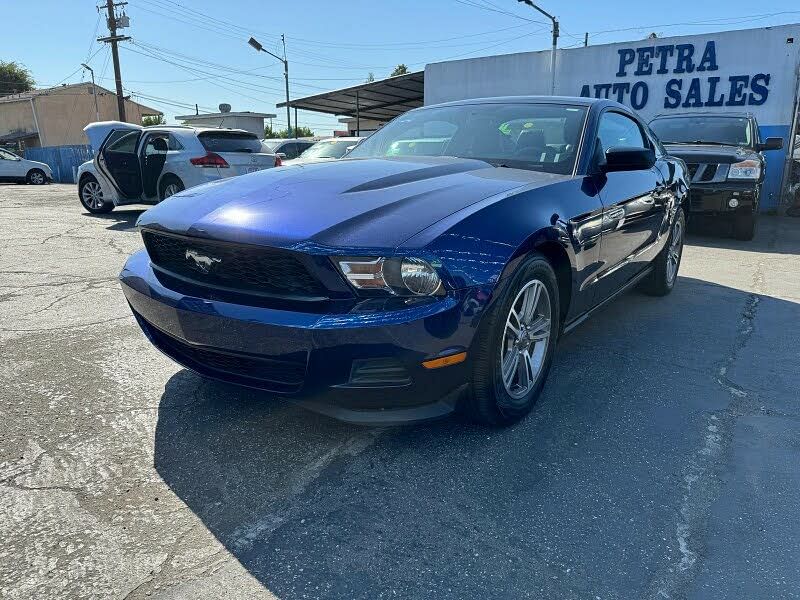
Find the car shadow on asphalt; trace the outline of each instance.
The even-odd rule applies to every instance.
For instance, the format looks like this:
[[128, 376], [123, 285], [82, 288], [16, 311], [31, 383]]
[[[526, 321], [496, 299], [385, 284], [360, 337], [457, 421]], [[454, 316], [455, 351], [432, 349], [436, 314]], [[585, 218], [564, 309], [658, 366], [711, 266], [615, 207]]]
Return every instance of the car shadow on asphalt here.
[[131, 209], [125, 210], [115, 209], [114, 211], [104, 214], [92, 214], [88, 212], [83, 213], [87, 217], [100, 219], [111, 222], [106, 228], [111, 231], [126, 231], [135, 229], [136, 222], [140, 215], [147, 209]]
[[[702, 454], [711, 416], [724, 413], [735, 399], [719, 376], [722, 366], [733, 379], [731, 357], [759, 332], [743, 321], [755, 308], [781, 323], [800, 323], [800, 305], [682, 276], [672, 296], [657, 299], [632, 292], [562, 339], [544, 394], [530, 416], [515, 426], [502, 430], [479, 427], [459, 418], [392, 428], [366, 428], [338, 422], [256, 392], [209, 381], [182, 369], [169, 380], [162, 395], [155, 435], [155, 468], [164, 481], [243, 567], [278, 598], [312, 597], [376, 598], [396, 592], [399, 597], [523, 597], [536, 590], [536, 597], [646, 597], [655, 578], [676, 571], [681, 559], [675, 538], [675, 521], [687, 500], [685, 466]], [[775, 389], [774, 356], [754, 357], [753, 368], [763, 366], [763, 377], [746, 384]], [[757, 402], [769, 404], [767, 391]]]

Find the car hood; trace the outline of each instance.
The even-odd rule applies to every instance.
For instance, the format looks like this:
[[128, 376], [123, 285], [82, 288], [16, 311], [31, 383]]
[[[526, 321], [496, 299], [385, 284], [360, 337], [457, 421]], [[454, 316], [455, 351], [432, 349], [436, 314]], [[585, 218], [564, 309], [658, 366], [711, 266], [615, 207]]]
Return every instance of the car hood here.
[[140, 226], [199, 237], [296, 249], [312, 247], [358, 248], [395, 248], [418, 232], [449, 215], [485, 198], [516, 188], [546, 185], [565, 176], [494, 167], [482, 161], [443, 157], [427, 158], [350, 159], [276, 168], [192, 188], [173, 196], [143, 214], [138, 222]]
[[669, 154], [682, 159], [687, 163], [706, 163], [731, 164], [748, 159], [756, 159], [760, 156], [754, 150], [737, 146], [706, 144], [666, 144], [665, 146]]

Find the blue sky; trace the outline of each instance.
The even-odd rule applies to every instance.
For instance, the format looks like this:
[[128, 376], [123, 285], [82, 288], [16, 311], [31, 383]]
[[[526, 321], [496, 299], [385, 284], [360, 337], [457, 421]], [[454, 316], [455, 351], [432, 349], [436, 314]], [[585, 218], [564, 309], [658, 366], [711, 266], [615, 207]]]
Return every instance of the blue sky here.
[[[190, 113], [195, 102], [209, 112], [221, 102], [231, 103], [233, 109], [278, 113], [275, 125], [285, 127], [285, 112], [274, 107], [284, 97], [282, 65], [267, 55], [256, 52], [245, 43], [251, 34], [270, 50], [280, 55], [280, 34], [286, 33], [292, 98], [363, 82], [371, 71], [377, 79], [388, 75], [399, 62], [414, 70], [424, 68], [425, 63], [455, 58], [544, 49], [550, 45], [550, 27], [538, 13], [514, 0], [351, 0], [339, 3], [328, 0], [130, 0], [125, 8], [132, 26], [122, 31], [134, 39], [124, 44], [120, 54], [124, 87], [138, 101], [163, 111], [171, 122], [175, 115]], [[540, 5], [560, 19], [562, 31], [559, 47], [581, 45], [588, 30], [590, 44], [641, 39], [654, 31], [660, 36], [707, 32], [800, 22], [800, 7], [795, 0], [772, 0], [758, 4], [748, 0], [728, 0], [724, 3], [681, 0], [648, 4], [638, 0], [617, 0], [612, 2], [543, 0]], [[0, 45], [0, 59], [20, 61], [31, 70], [39, 86], [78, 82], [90, 78], [78, 65], [88, 59], [101, 85], [113, 89], [113, 74], [107, 46], [93, 40], [106, 29], [92, 2], [84, 0], [40, 0], [35, 5], [23, 0], [0, 0], [4, 22]], [[321, 134], [329, 134], [337, 125], [334, 117], [300, 111], [300, 125], [308, 125]], [[31, 23], [38, 31], [32, 36]]]

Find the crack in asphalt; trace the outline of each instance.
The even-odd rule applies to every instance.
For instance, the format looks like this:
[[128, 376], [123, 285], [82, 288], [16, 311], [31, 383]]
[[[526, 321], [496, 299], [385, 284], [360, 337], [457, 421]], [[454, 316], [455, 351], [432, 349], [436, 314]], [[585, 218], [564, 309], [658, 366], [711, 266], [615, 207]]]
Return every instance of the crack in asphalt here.
[[[660, 576], [655, 578], [651, 598], [664, 599], [683, 598], [696, 575], [696, 566], [705, 556], [704, 536], [710, 516], [713, 503], [718, 498], [722, 485], [720, 475], [731, 452], [735, 426], [739, 418], [748, 413], [744, 410], [749, 394], [748, 390], [732, 381], [728, 376], [729, 371], [739, 358], [741, 352], [747, 345], [755, 330], [755, 321], [761, 300], [759, 296], [765, 292], [764, 264], [760, 260], [756, 265], [752, 277], [754, 291], [748, 294], [737, 325], [737, 334], [728, 352], [712, 375], [713, 381], [729, 395], [730, 401], [726, 409], [708, 414], [702, 447], [693, 455], [684, 471], [683, 480], [684, 491], [675, 528], [675, 537], [678, 543], [679, 557], [677, 564], [673, 561]], [[773, 231], [769, 246], [774, 248], [777, 232]]]

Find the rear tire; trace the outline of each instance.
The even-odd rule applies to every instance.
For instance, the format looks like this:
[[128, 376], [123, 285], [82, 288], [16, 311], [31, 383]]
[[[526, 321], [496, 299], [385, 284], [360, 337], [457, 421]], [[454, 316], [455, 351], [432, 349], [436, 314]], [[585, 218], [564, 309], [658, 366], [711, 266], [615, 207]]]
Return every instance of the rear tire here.
[[183, 182], [176, 176], [172, 175], [165, 175], [159, 185], [159, 201], [162, 201], [171, 196], [185, 189]]
[[557, 278], [549, 262], [540, 254], [532, 254], [518, 269], [494, 306], [481, 325], [473, 345], [471, 388], [466, 404], [467, 412], [472, 419], [483, 424], [495, 426], [508, 426], [528, 414], [540, 396], [550, 368], [560, 328], [560, 311]]
[[80, 179], [79, 186], [79, 198], [81, 203], [86, 210], [93, 214], [103, 214], [111, 212], [115, 205], [111, 202], [104, 200], [101, 186], [95, 177], [87, 174]]
[[733, 229], [733, 235], [735, 239], [746, 241], [752, 240], [755, 236], [757, 224], [757, 214], [752, 213], [745, 215], [738, 215], [734, 218]]
[[644, 293], [655, 296], [665, 296], [671, 292], [677, 279], [679, 269], [682, 256], [686, 226], [683, 210], [679, 208], [672, 224], [667, 242], [663, 249], [653, 261], [653, 270], [643, 281], [640, 288]]
[[30, 170], [27, 174], [26, 179], [27, 183], [33, 185], [43, 185], [47, 183], [47, 178], [45, 173], [40, 169], [36, 168]]

